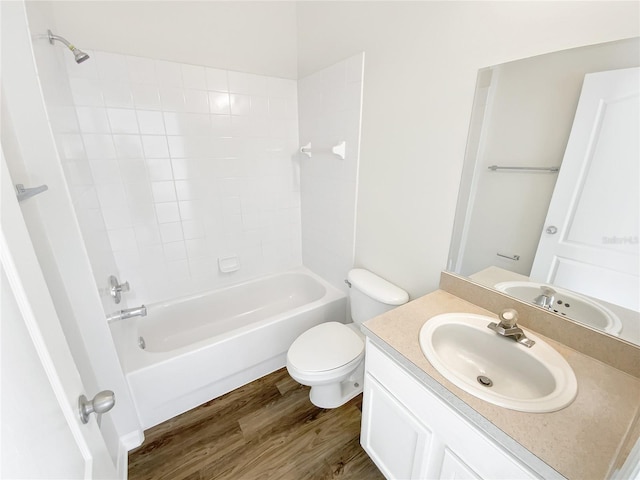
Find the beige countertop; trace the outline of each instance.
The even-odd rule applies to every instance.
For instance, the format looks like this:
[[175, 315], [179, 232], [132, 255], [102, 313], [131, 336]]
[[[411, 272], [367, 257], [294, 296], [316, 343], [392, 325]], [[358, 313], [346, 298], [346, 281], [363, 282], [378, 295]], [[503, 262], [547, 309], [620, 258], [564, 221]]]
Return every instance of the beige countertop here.
[[427, 379], [432, 379], [483, 418], [475, 422], [480, 428], [485, 419], [545, 463], [567, 478], [579, 480], [607, 478], [638, 412], [640, 395], [640, 379], [634, 377], [563, 345], [534, 331], [565, 357], [573, 369], [578, 380], [578, 394], [573, 403], [560, 411], [549, 413], [525, 413], [499, 407], [474, 397], [452, 384], [437, 372], [422, 353], [418, 341], [420, 328], [431, 318], [441, 313], [458, 312], [476, 313], [496, 317], [495, 314], [444, 291], [438, 290], [364, 323], [364, 332], [383, 347], [390, 347], [394, 357], [415, 373], [428, 375]]

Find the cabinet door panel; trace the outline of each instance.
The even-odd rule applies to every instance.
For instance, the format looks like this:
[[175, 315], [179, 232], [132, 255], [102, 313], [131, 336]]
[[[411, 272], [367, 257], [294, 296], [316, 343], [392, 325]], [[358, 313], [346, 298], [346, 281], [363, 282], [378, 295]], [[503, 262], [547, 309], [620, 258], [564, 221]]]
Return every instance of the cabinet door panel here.
[[445, 448], [441, 471], [438, 478], [441, 480], [480, 480], [481, 478], [467, 465], [456, 455], [449, 449]]
[[384, 388], [372, 377], [366, 376], [364, 388], [366, 401], [363, 406], [362, 436], [361, 440], [363, 447], [381, 471], [387, 478], [402, 479], [418, 478], [425, 477], [423, 473], [428, 456], [428, 449], [431, 442], [431, 433]]
[[[365, 366], [367, 374], [366, 378], [374, 381], [390, 395], [398, 405], [420, 425], [431, 433], [431, 453], [422, 462], [429, 465], [428, 474], [430, 478], [436, 477], [441, 468], [443, 455], [442, 446], [445, 446], [450, 453], [455, 452], [456, 458], [479, 478], [489, 478], [497, 480], [526, 479], [541, 478], [467, 421], [411, 374], [368, 340]], [[365, 406], [367, 401], [366, 382], [365, 380]], [[395, 474], [393, 478], [406, 478]], [[451, 477], [455, 478], [477, 478], [475, 477]]]

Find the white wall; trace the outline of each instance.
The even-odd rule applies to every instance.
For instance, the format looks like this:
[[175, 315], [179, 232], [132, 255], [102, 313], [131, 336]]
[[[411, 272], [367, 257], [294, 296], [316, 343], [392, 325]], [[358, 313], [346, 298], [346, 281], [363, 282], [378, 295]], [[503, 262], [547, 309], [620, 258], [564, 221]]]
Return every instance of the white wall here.
[[[356, 264], [370, 269], [408, 290], [413, 297], [437, 288], [439, 272], [446, 263], [477, 70], [487, 66], [553, 51], [639, 35], [639, 4], [632, 2], [328, 2], [236, 2], [54, 2], [59, 30], [80, 46], [292, 78], [296, 43], [299, 79], [364, 50], [367, 55], [364, 90], [361, 159], [356, 248]], [[291, 33], [297, 20], [297, 34]]]
[[[300, 184], [302, 239], [302, 256], [303, 264], [347, 294], [348, 290], [344, 281], [354, 262], [356, 201], [359, 153], [363, 66], [364, 54], [361, 53], [298, 80], [300, 145], [311, 144], [312, 158], [300, 154]], [[331, 153], [329, 149], [345, 141], [346, 150], [344, 159]]]
[[372, 270], [409, 291], [413, 297], [437, 288], [439, 273], [446, 263], [477, 72], [478, 68], [552, 51], [640, 35], [638, 20], [639, 6], [636, 2], [299, 2], [298, 7], [298, 73], [302, 76], [360, 51], [366, 52], [360, 173], [356, 242], [356, 264]]
[[53, 5], [58, 32], [54, 32], [64, 37], [82, 49], [91, 49], [213, 67], [217, 68], [293, 79], [297, 77], [296, 43], [296, 2], [168, 1], [54, 1]]

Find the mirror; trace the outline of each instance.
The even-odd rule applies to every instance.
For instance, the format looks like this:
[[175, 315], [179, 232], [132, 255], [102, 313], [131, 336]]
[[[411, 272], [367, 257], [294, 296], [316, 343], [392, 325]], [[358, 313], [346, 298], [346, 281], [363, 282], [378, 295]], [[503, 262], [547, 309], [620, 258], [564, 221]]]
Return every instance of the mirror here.
[[[508, 294], [627, 341], [640, 345], [640, 326], [638, 274], [639, 163], [638, 96], [630, 97], [627, 114], [613, 130], [617, 132], [630, 125], [622, 152], [626, 159], [614, 168], [596, 169], [611, 163], [612, 153], [602, 153], [600, 166], [595, 153], [587, 159], [570, 157], [580, 123], [576, 112], [579, 102], [583, 111], [581, 95], [585, 75], [596, 72], [619, 71], [640, 66], [640, 37], [552, 53], [485, 68], [479, 70], [447, 270]], [[617, 262], [630, 266], [624, 274], [610, 276], [605, 266], [588, 272], [577, 267], [568, 274], [562, 269], [573, 262], [555, 256], [552, 263], [544, 253], [550, 238], [567, 238], [567, 228], [578, 229], [578, 223], [591, 230], [592, 244], [602, 249], [604, 257], [613, 251]], [[566, 188], [574, 189], [573, 198], [585, 199], [582, 212], [567, 213], [567, 223], [553, 221], [560, 197], [567, 197]], [[614, 229], [610, 220], [622, 215]], [[573, 244], [589, 244], [578, 239]], [[584, 96], [588, 92], [585, 81]]]

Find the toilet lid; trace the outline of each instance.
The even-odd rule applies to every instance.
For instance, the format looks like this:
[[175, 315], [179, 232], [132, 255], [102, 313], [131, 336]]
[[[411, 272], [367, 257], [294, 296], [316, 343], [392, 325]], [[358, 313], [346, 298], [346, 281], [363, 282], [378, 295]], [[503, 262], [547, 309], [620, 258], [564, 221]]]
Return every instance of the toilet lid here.
[[302, 371], [317, 372], [330, 370], [341, 367], [357, 358], [364, 351], [364, 342], [355, 332], [343, 324], [336, 322], [328, 322], [316, 326], [303, 333], [293, 343], [288, 352], [288, 361], [296, 368]]

